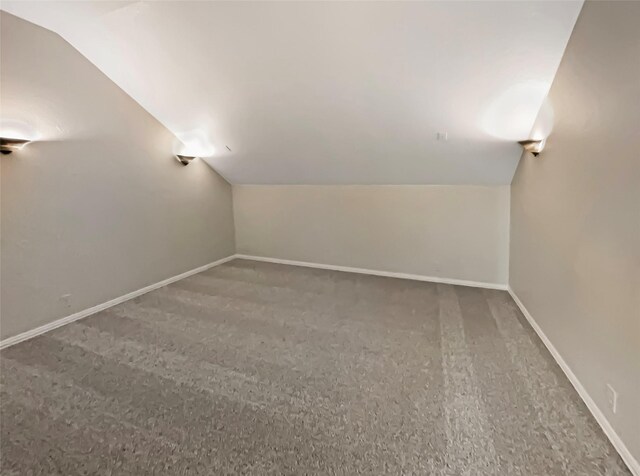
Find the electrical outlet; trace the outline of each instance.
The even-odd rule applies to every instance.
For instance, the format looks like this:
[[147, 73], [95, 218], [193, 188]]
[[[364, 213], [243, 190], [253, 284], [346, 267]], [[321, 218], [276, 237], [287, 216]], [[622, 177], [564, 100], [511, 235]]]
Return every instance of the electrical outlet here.
[[70, 308], [71, 306], [71, 294], [65, 294], [59, 297], [60, 300], [66, 308]]
[[609, 407], [614, 414], [617, 412], [617, 403], [618, 395], [615, 389], [609, 384], [607, 384], [607, 395], [609, 406]]

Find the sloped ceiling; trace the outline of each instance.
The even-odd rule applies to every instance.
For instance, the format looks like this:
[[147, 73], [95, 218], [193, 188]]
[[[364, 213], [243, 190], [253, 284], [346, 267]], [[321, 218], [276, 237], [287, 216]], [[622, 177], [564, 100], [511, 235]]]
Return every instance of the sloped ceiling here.
[[522, 151], [514, 141], [527, 138], [554, 76], [583, 1], [304, 2], [61, 2], [3, 1], [2, 9], [59, 33], [183, 141], [185, 152], [211, 156], [204, 159], [232, 183], [325, 184], [509, 184]]

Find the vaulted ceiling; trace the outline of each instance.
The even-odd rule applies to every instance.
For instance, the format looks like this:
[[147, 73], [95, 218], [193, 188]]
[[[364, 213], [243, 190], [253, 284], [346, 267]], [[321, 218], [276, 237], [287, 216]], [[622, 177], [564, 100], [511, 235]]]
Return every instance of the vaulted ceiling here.
[[232, 183], [331, 184], [509, 184], [522, 151], [514, 141], [527, 138], [549, 88], [582, 5], [581, 1], [301, 2], [194, 2], [172, 1], [116, 2], [3, 1], [2, 9], [59, 33], [132, 97], [182, 140], [181, 152], [200, 155]]

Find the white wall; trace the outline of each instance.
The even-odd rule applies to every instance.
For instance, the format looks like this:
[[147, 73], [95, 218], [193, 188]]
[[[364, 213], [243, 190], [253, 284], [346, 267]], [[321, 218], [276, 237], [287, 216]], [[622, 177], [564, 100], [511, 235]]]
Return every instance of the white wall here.
[[171, 155], [175, 137], [58, 35], [2, 12], [1, 17], [1, 98], [3, 126], [16, 121], [33, 128], [42, 138], [21, 151], [1, 158], [1, 302], [0, 337], [5, 338], [90, 307], [234, 253], [234, 232], [230, 185], [201, 161], [183, 168]]
[[[177, 133], [199, 128], [202, 141], [212, 138], [219, 152], [207, 160], [234, 183], [289, 184], [510, 184], [519, 159], [519, 148], [515, 141], [494, 140], [495, 135], [525, 137], [547, 89], [525, 88], [529, 104], [517, 112], [504, 111], [511, 118], [505, 129], [501, 95], [519, 79], [545, 85], [551, 81], [583, 1], [355, 1], [256, 1], [157, 1], [137, 2], [75, 1], [43, 2], [2, 0], [3, 8], [58, 31], [151, 113]], [[441, 126], [449, 130], [452, 139], [444, 143], [434, 137]]]
[[233, 185], [237, 246], [238, 253], [317, 263], [499, 284], [506, 284], [508, 267], [509, 186], [279, 186]]
[[[595, 2], [587, 1], [579, 18], [550, 92], [550, 100], [555, 112], [555, 128], [543, 153], [537, 159], [530, 156], [522, 158], [512, 186], [510, 285], [611, 424], [636, 460], [640, 460], [640, 154], [640, 2]], [[617, 414], [610, 411], [605, 384], [611, 384], [619, 393]]]

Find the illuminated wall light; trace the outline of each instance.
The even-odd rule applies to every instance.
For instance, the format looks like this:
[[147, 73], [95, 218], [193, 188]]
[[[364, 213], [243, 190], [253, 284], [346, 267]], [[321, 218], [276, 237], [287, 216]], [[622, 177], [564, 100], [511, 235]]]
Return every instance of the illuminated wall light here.
[[174, 153], [190, 157], [211, 157], [216, 153], [216, 149], [213, 145], [205, 131], [200, 129], [186, 132], [176, 133], [176, 136], [179, 142], [174, 145]]
[[[481, 119], [481, 128], [489, 135], [500, 139], [517, 141], [524, 137], [538, 139], [548, 136], [548, 131], [541, 131], [545, 134], [541, 136], [536, 135], [532, 136], [532, 128], [539, 113], [544, 105], [549, 88], [549, 83], [540, 81], [524, 81], [514, 85], [492, 98], [486, 106]], [[548, 128], [552, 127], [551, 123]]]
[[526, 152], [530, 152], [535, 158], [541, 153], [544, 148], [546, 142], [546, 138], [542, 140], [524, 140], [518, 142], [523, 148]]
[[26, 139], [22, 139], [8, 138], [2, 137], [0, 140], [0, 153], [4, 155], [10, 154], [14, 151], [22, 149], [26, 145], [32, 141]]
[[186, 166], [187, 165], [193, 161], [196, 157], [194, 156], [189, 156], [177, 154], [176, 157], [177, 158], [179, 162]]

